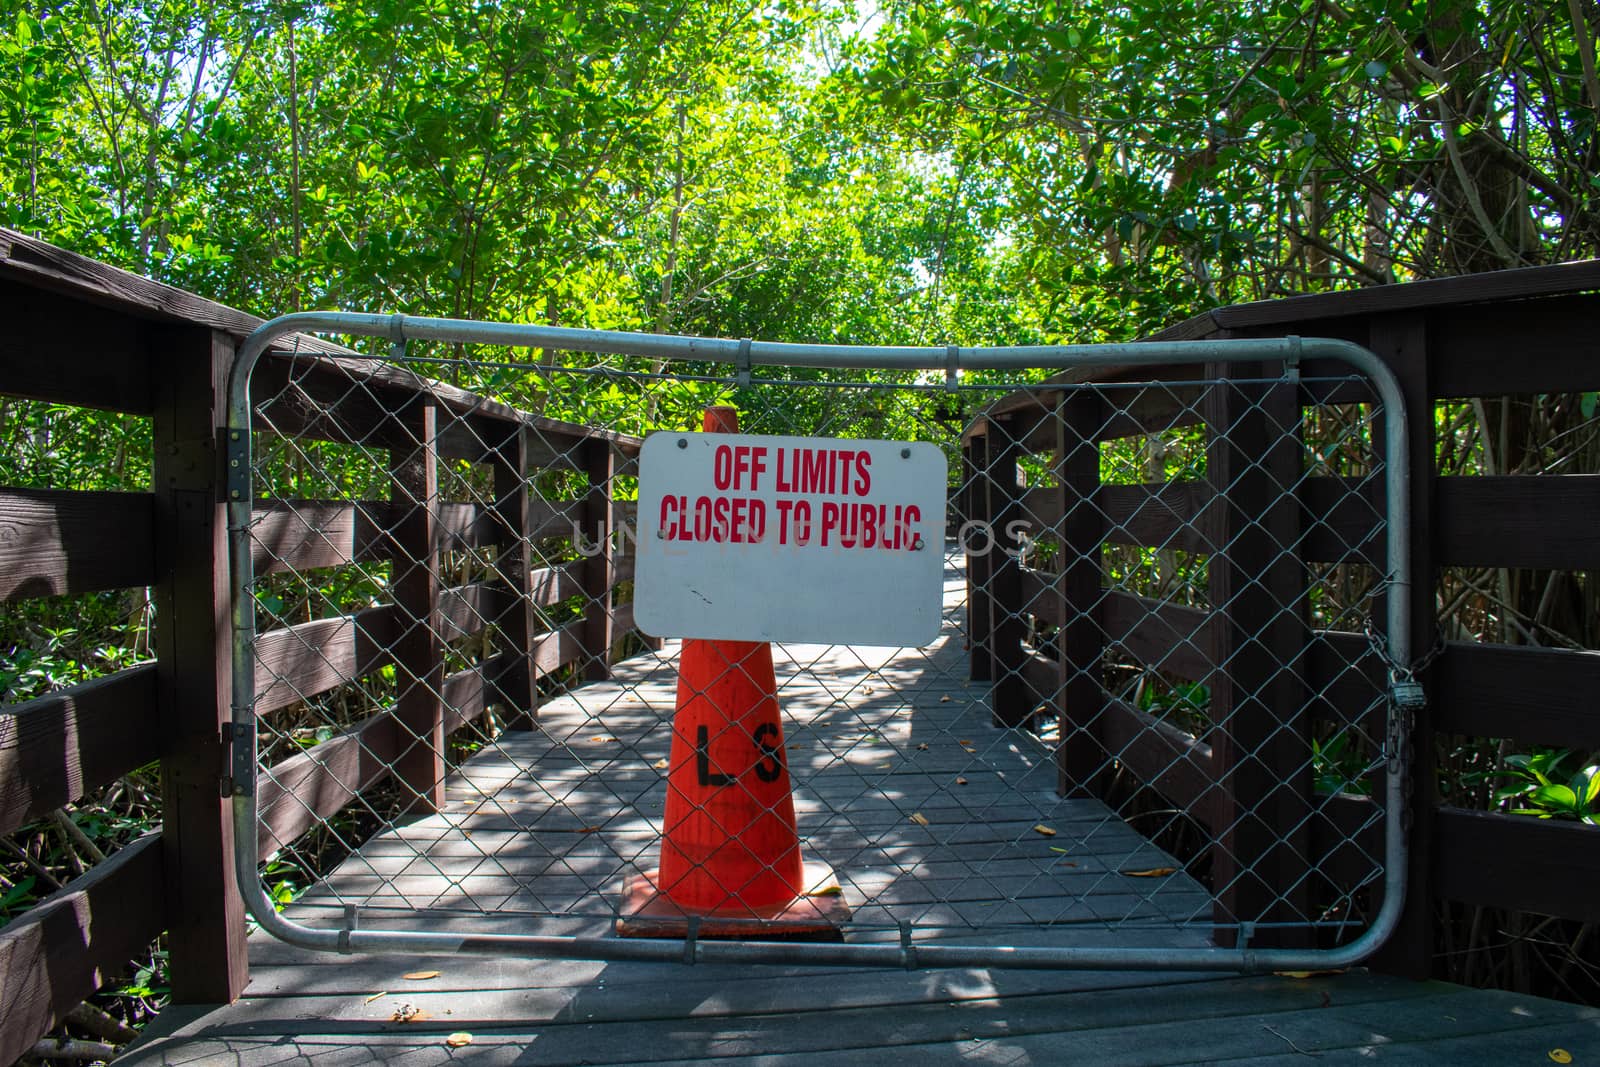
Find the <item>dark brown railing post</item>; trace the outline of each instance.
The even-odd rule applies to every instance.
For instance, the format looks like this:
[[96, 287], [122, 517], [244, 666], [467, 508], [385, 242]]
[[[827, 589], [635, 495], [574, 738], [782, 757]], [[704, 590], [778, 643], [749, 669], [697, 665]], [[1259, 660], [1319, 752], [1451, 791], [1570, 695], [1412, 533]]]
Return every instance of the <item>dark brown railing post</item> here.
[[986, 481], [989, 440], [988, 424], [985, 418], [970, 433], [963, 445], [963, 471], [964, 523], [958, 531], [959, 547], [963, 552], [980, 545], [987, 546], [983, 553], [967, 552], [967, 638], [969, 658], [969, 675], [972, 681], [991, 681], [989, 590], [992, 540], [987, 533], [991, 528]]
[[498, 584], [493, 615], [506, 646], [492, 685], [504, 710], [507, 729], [530, 729], [535, 724], [537, 701], [537, 672], [533, 656], [532, 638], [538, 628], [531, 587], [533, 518], [529, 462], [529, 428], [520, 424], [490, 456], [494, 482], [494, 510], [496, 515]]
[[615, 457], [611, 441], [595, 436], [584, 443], [582, 460], [589, 477], [589, 488], [582, 506], [581, 538], [586, 541], [592, 536], [596, 540], [584, 549], [594, 548], [595, 554], [586, 557], [583, 566], [583, 586], [586, 602], [583, 629], [583, 677], [590, 682], [610, 678], [610, 652], [614, 639], [613, 582], [613, 509], [611, 485], [615, 470]]
[[439, 636], [440, 552], [438, 462], [438, 406], [433, 396], [423, 393], [403, 416], [404, 427], [390, 454], [391, 496], [398, 515], [392, 532], [396, 545], [392, 591], [400, 616], [400, 636], [393, 646], [399, 690], [395, 707], [399, 754], [394, 767], [412, 814], [434, 814], [445, 806], [445, 774], [442, 693], [444, 673], [443, 651]]
[[[1310, 637], [1305, 600], [1305, 571], [1297, 556], [1301, 520], [1296, 492], [1303, 468], [1299, 387], [1292, 381], [1258, 384], [1267, 368], [1254, 364], [1226, 364], [1207, 368], [1214, 383], [1203, 402], [1209, 430], [1207, 472], [1213, 495], [1211, 520], [1218, 549], [1208, 564], [1209, 597], [1214, 615], [1215, 670], [1211, 677], [1212, 746], [1222, 794], [1213, 806], [1213, 870], [1220, 943], [1232, 942], [1235, 923], [1304, 923], [1311, 920], [1307, 856], [1312, 780], [1309, 709], [1303, 675]], [[1267, 929], [1252, 944], [1281, 946], [1308, 944], [1307, 930]]]
[[243, 906], [234, 874], [231, 803], [219, 789], [225, 761], [220, 729], [230, 716], [231, 647], [229, 626], [228, 539], [220, 443], [225, 421], [227, 381], [236, 350], [229, 335], [201, 327], [175, 326], [157, 332], [158, 353], [150, 362], [157, 379], [153, 439], [158, 576], [154, 633], [162, 735], [164, 902], [169, 941], [172, 996], [176, 1003], [229, 1002], [241, 993], [248, 975]]
[[1023, 446], [1013, 437], [1011, 420], [992, 420], [987, 453], [988, 463], [983, 483], [988, 500], [986, 510], [992, 521], [989, 574], [989, 632], [991, 639], [992, 715], [996, 726], [1014, 727], [1023, 724], [1033, 711], [1034, 701], [1023, 674], [1025, 655], [1022, 643], [1026, 630], [1022, 602], [1020, 553], [1022, 542], [1014, 528], [1024, 517], [1018, 464]]
[[[1439, 630], [1436, 616], [1437, 562], [1434, 531], [1437, 483], [1436, 444], [1432, 384], [1433, 367], [1425, 318], [1418, 312], [1379, 315], [1370, 320], [1369, 348], [1383, 359], [1396, 374], [1407, 405], [1409, 431], [1408, 455], [1396, 460], [1410, 464], [1411, 641], [1413, 656], [1422, 657], [1431, 649]], [[1373, 960], [1374, 969], [1417, 979], [1431, 976], [1435, 937], [1433, 875], [1437, 858], [1435, 815], [1438, 803], [1433, 716], [1439, 692], [1440, 673], [1436, 666], [1417, 675], [1430, 699], [1413, 724], [1407, 794], [1409, 809], [1401, 814], [1410, 827], [1405, 906], [1399, 928]], [[1383, 423], [1374, 426], [1374, 439], [1381, 439]], [[1384, 610], [1381, 603], [1374, 603], [1374, 613]], [[1403, 533], [1390, 528], [1387, 537]]]
[[1101, 555], [1106, 520], [1096, 501], [1100, 481], [1097, 431], [1104, 422], [1104, 403], [1097, 393], [1083, 388], [1064, 392], [1057, 411], [1054, 461], [1061, 518], [1058, 537], [1062, 560], [1056, 587], [1061, 602], [1057, 635], [1060, 677], [1057, 708], [1060, 730], [1058, 789], [1063, 795], [1100, 796], [1098, 784], [1111, 768], [1100, 725], [1106, 701], [1100, 672], [1106, 646], [1100, 606], [1103, 597]]

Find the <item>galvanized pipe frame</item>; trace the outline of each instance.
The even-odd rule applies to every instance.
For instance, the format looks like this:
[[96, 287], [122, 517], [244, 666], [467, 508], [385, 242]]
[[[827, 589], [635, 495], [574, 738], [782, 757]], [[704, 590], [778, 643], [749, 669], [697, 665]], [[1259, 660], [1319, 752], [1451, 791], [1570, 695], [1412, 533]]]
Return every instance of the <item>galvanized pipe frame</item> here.
[[[1421, 697], [1412, 674], [1410, 591], [1413, 583], [1407, 537], [1410, 521], [1409, 431], [1402, 388], [1392, 370], [1373, 352], [1346, 340], [1299, 337], [1106, 344], [973, 347], [830, 345], [690, 337], [407, 316], [305, 311], [281, 316], [259, 326], [242, 344], [232, 371], [228, 406], [229, 520], [232, 597], [232, 719], [229, 733], [237, 879], [248, 911], [264, 931], [299, 947], [336, 952], [460, 953], [635, 961], [1037, 969], [1207, 970], [1244, 973], [1337, 968], [1356, 964], [1378, 950], [1398, 927], [1405, 900], [1408, 845], [1403, 811], [1411, 714]], [[255, 681], [251, 659], [255, 620], [250, 591], [255, 579], [248, 534], [252, 516], [250, 379], [256, 363], [278, 338], [299, 332], [531, 347], [749, 366], [821, 369], [943, 371], [952, 385], [957, 371], [1148, 366], [1226, 362], [1282, 362], [1291, 369], [1307, 358], [1330, 358], [1347, 363], [1374, 383], [1385, 410], [1385, 481], [1388, 515], [1386, 624], [1390, 690], [1386, 735], [1384, 895], [1378, 914], [1358, 939], [1334, 949], [1005, 947], [916, 944], [905, 928], [899, 944], [806, 944], [698, 939], [692, 926], [685, 942], [506, 934], [462, 935], [432, 932], [358, 929], [354, 907], [347, 907], [343, 929], [309, 928], [279, 916], [259, 877]]]

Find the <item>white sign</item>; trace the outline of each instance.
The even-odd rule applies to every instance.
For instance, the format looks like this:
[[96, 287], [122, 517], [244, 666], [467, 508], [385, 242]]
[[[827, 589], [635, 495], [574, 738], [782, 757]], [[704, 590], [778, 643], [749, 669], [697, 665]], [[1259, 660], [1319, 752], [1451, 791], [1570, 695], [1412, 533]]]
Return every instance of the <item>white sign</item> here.
[[688, 432], [656, 432], [647, 437], [641, 449], [634, 617], [639, 628], [652, 636], [918, 647], [935, 639], [940, 627], [947, 472], [945, 454], [933, 444]]

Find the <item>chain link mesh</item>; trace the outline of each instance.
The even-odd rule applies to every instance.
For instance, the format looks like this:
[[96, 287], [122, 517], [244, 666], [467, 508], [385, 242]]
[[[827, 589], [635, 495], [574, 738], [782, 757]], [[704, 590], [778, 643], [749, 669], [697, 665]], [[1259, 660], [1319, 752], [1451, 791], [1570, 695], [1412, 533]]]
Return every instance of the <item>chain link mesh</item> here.
[[363, 927], [488, 929], [607, 935], [619, 916], [625, 882], [659, 863], [681, 643], [639, 634], [631, 611], [638, 435], [650, 427], [689, 428], [705, 405], [736, 395], [747, 433], [934, 441], [952, 459], [942, 632], [927, 648], [777, 645], [774, 652], [783, 741], [801, 850], [833, 870], [850, 941], [937, 935], [985, 944], [1270, 945], [1329, 948], [1364, 930], [1382, 895], [1385, 662], [1364, 633], [1385, 590], [1382, 408], [1359, 381], [1219, 373], [1154, 381], [946, 388], [942, 378], [860, 383], [827, 375], [750, 385], [618, 358], [569, 367], [556, 352], [533, 364], [506, 350], [414, 345], [388, 360], [273, 354], [255, 368], [249, 542], [251, 550], [261, 874], [270, 897], [297, 923], [330, 926], [356, 907]]

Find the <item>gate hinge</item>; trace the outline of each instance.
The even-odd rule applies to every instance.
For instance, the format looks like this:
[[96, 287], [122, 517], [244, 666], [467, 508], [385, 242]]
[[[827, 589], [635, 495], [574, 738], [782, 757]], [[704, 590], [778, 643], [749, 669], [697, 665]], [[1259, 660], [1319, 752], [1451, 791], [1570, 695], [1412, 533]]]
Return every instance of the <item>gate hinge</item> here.
[[224, 722], [221, 727], [221, 735], [224, 748], [224, 766], [220, 781], [222, 795], [226, 797], [250, 795], [254, 785], [255, 741], [255, 726]]
[[250, 500], [250, 461], [248, 436], [244, 431], [236, 429], [225, 430], [226, 494], [229, 501]]

